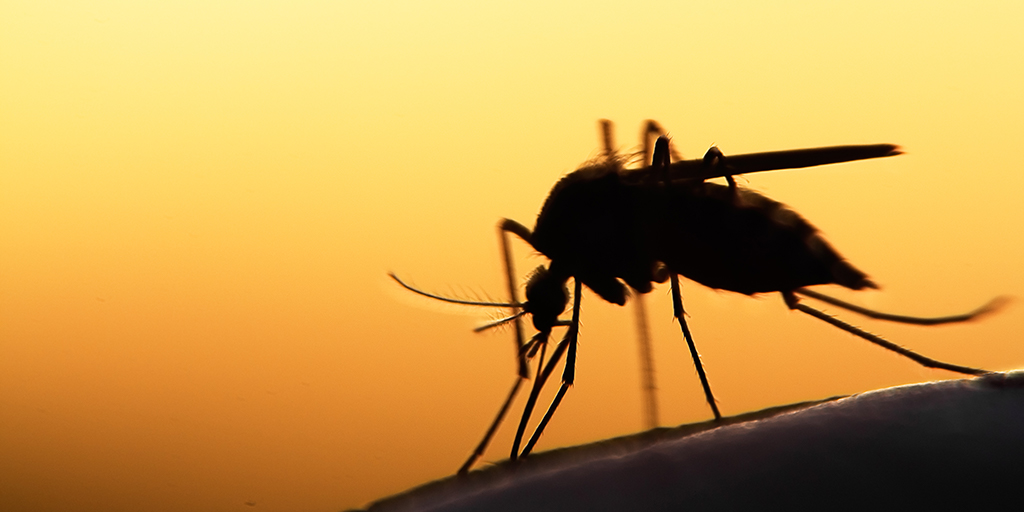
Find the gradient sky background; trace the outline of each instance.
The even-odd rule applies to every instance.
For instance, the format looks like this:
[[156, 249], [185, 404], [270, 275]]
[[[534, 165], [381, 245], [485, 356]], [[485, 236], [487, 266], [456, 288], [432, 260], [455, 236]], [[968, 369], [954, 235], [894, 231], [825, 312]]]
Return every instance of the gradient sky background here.
[[[0, 510], [252, 510], [327, 511], [353, 507], [454, 472], [478, 440], [514, 378], [508, 331], [474, 335], [470, 329], [495, 313], [437, 306], [397, 288], [384, 274], [392, 270], [430, 291], [503, 297], [495, 224], [504, 216], [530, 225], [556, 179], [598, 153], [597, 118], [613, 119], [623, 151], [635, 146], [641, 121], [654, 117], [671, 131], [677, 149], [692, 159], [716, 143], [726, 154], [824, 145], [887, 142], [901, 144], [908, 154], [891, 159], [750, 176], [740, 182], [786, 203], [811, 220], [844, 255], [884, 286], [881, 292], [833, 293], [876, 308], [909, 314], [946, 314], [968, 310], [999, 294], [1024, 297], [1024, 153], [1024, 3], [982, 2], [949, 6], [932, 2], [719, 2], [698, 6], [669, 2], [100, 2], [0, 2]], [[927, 369], [786, 308], [776, 295], [753, 299], [684, 282], [683, 291], [693, 330], [724, 414], [958, 375]], [[578, 378], [540, 444], [542, 450], [636, 432], [642, 424], [633, 314], [585, 291]], [[1024, 367], [1024, 307], [1019, 301], [984, 322], [940, 328], [898, 326], [842, 315], [859, 325], [939, 360], [997, 370]], [[648, 297], [663, 426], [710, 419], [663, 286]], [[484, 460], [506, 458], [513, 428], [505, 425]], [[517, 244], [519, 274], [546, 260]]]

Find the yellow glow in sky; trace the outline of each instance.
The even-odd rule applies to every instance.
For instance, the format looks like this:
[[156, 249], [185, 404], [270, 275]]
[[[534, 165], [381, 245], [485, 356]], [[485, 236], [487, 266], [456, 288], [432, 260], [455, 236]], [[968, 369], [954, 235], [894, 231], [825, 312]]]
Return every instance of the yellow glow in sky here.
[[[356, 506], [454, 472], [478, 440], [514, 377], [508, 331], [478, 335], [469, 331], [492, 314], [430, 305], [397, 288], [384, 274], [391, 270], [432, 292], [504, 297], [494, 225], [505, 216], [530, 226], [556, 179], [598, 153], [597, 118], [613, 119], [622, 150], [632, 150], [643, 119], [655, 118], [671, 131], [676, 148], [692, 159], [716, 143], [726, 154], [839, 144], [896, 142], [907, 154], [892, 159], [748, 176], [739, 182], [786, 203], [817, 225], [840, 252], [884, 287], [878, 292], [827, 291], [872, 308], [933, 316], [968, 310], [997, 295], [1024, 296], [1024, 158], [1018, 148], [1024, 137], [1024, 6], [1010, 1], [946, 6], [928, 2], [786, 3], [728, 2], [706, 7], [664, 2], [519, 2], [267, 3], [7, 2], [0, 6], [0, 510], [248, 510], [335, 510]], [[927, 369], [787, 309], [777, 296], [748, 298], [683, 281], [689, 321], [724, 414], [956, 375]], [[633, 314], [584, 291], [577, 379], [537, 448], [548, 449], [639, 431], [642, 422]], [[858, 325], [939, 360], [1001, 371], [1024, 366], [1024, 308], [1014, 304], [980, 323], [941, 328], [906, 327], [844, 316]], [[711, 418], [662, 287], [648, 297], [663, 425]], [[483, 460], [505, 459], [514, 429], [506, 424]], [[515, 247], [520, 275], [546, 261], [521, 243]]]

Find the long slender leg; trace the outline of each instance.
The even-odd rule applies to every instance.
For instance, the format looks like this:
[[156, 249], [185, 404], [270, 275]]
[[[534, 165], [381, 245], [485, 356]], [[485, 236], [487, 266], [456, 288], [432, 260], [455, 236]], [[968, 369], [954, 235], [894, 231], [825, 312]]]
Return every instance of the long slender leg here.
[[539, 439], [541, 434], [553, 415], [554, 411], [558, 406], [570, 386], [567, 383], [563, 382], [552, 403], [542, 419], [533, 435], [523, 450], [520, 456], [524, 458], [528, 456]]
[[[504, 226], [504, 222], [498, 226], [500, 244], [503, 255], [503, 261], [507, 286], [510, 298], [513, 304], [520, 304], [517, 295], [513, 260], [509, 246], [508, 233]], [[518, 374], [520, 378], [527, 378], [529, 377], [526, 359], [523, 349], [524, 340], [523, 329], [521, 320], [517, 318], [514, 322], [515, 334], [514, 340], [518, 366]], [[519, 307], [512, 307], [512, 313], [514, 314], [518, 312]]]
[[604, 152], [604, 157], [610, 159], [615, 156], [613, 126], [612, 122], [606, 119], [601, 119], [599, 122], [599, 126]]
[[[685, 320], [685, 313], [683, 308], [679, 281], [676, 273], [670, 272], [674, 316], [678, 321], [688, 346], [705, 394], [707, 401], [711, 408], [716, 420], [720, 420], [721, 416], [701, 362], [700, 357]], [[657, 139], [655, 146], [652, 167], [660, 167], [663, 173], [663, 177], [666, 187], [671, 186], [667, 170], [670, 163], [669, 141], [666, 137], [662, 136]]]
[[996, 297], [984, 305], [968, 313], [941, 317], [917, 317], [884, 313], [858, 306], [824, 294], [805, 288], [799, 288], [793, 291], [797, 294], [806, 296], [871, 318], [901, 323], [920, 325], [937, 325], [970, 321], [995, 312], [1008, 302], [1007, 297]]
[[650, 332], [647, 320], [645, 301], [643, 294], [635, 292], [632, 299], [637, 325], [639, 356], [641, 367], [641, 386], [644, 403], [643, 415], [645, 428], [650, 429], [656, 428], [659, 423], [657, 401], [657, 390], [655, 378]]
[[[524, 338], [521, 318], [516, 318], [514, 322], [515, 334], [515, 345], [518, 369], [516, 380], [498, 413], [485, 433], [484, 437], [458, 471], [457, 474], [465, 474], [483, 454], [501, 422], [502, 422], [524, 379], [528, 379], [529, 375], [526, 359], [527, 355], [524, 349]], [[503, 255], [503, 264], [509, 296], [512, 304], [520, 304], [517, 294], [514, 269], [506, 226], [507, 222], [503, 221], [498, 227], [500, 244]], [[512, 314], [518, 313], [519, 306], [512, 306]]]
[[673, 273], [670, 278], [672, 290], [672, 294], [674, 313], [675, 317], [679, 323], [688, 346], [705, 394], [707, 401], [711, 408], [716, 420], [720, 420], [721, 416], [700, 359], [700, 357], [685, 320], [681, 297], [680, 287], [677, 275]]
[[[641, 365], [641, 386], [643, 398], [643, 419], [645, 428], [650, 429], [657, 427], [659, 423], [657, 401], [657, 390], [654, 371], [654, 365], [650, 332], [647, 317], [644, 294], [636, 291], [632, 298], [637, 326], [639, 357]], [[643, 149], [643, 165], [654, 165], [654, 147], [652, 136], [659, 136], [664, 135], [664, 131], [658, 123], [652, 120], [648, 120], [641, 134]]]
[[559, 344], [553, 352], [549, 361], [542, 371], [538, 368], [538, 374], [535, 380], [533, 388], [524, 410], [513, 444], [510, 456], [510, 460], [516, 460], [519, 456], [519, 450], [528, 421], [536, 404], [540, 392], [559, 360], [569, 344], [569, 338], [567, 335]]
[[653, 152], [654, 148], [653, 139], [665, 134], [658, 123], [652, 120], [648, 120], [645, 125], [641, 133], [643, 152], [642, 159], [643, 165], [653, 165]]
[[[507, 412], [514, 398], [525, 379], [518, 377], [517, 378], [509, 394], [484, 437], [471, 455], [456, 473], [460, 475], [466, 474], [485, 451], [487, 446]], [[534, 338], [531, 342], [530, 346], [536, 348], [539, 344], [541, 352], [538, 361], [538, 370], [543, 367], [545, 352], [547, 344], [545, 340]]]
[[568, 352], [563, 373], [562, 385], [531, 438], [520, 456], [525, 457], [530, 453], [553, 415], [569, 387], [573, 385], [576, 359], [582, 284], [580, 280], [575, 280], [574, 299], [572, 322], [562, 343], [568, 342]]
[[[537, 397], [557, 361], [565, 350], [566, 341], [562, 341], [555, 349], [547, 366], [542, 372], [538, 364], [538, 374], [520, 422], [510, 455], [510, 460], [516, 460], [522, 438], [529, 418], [536, 403]], [[518, 236], [532, 246], [532, 232], [520, 223], [510, 219], [503, 219], [498, 228], [502, 233], [503, 246], [504, 248], [505, 233], [510, 232]], [[538, 334], [544, 338], [539, 343], [546, 343], [550, 332]], [[510, 265], [511, 259], [506, 251], [506, 258]], [[510, 285], [510, 291], [514, 294], [514, 286]], [[521, 344], [518, 352], [522, 354]]]
[[[537, 371], [537, 378], [532, 386], [531, 393], [526, 405], [511, 449], [510, 460], [514, 460], [518, 457], [519, 447], [526, 425], [534, 407], [539, 393], [547, 379], [544, 373], [550, 374], [550, 372], [542, 372], [545, 368], [544, 363], [544, 356], [547, 344], [547, 333], [540, 333], [544, 338], [539, 343], [541, 347], [541, 353], [538, 360]], [[560, 352], [556, 349], [548, 366], [552, 367], [561, 356]]]
[[969, 375], [984, 375], [991, 372], [984, 370], [941, 362], [921, 355], [888, 341], [868, 332], [846, 323], [823, 312], [800, 303], [794, 294], [789, 292], [783, 292], [784, 299], [789, 307], [824, 321], [843, 330], [860, 337], [870, 342], [909, 358], [926, 367], [942, 369]]
[[474, 450], [470, 456], [458, 470], [457, 474], [462, 475], [467, 473], [476, 462], [484, 453], [495, 432], [507, 413], [514, 398], [525, 379], [517, 376], [513, 386], [494, 420], [486, 432], [484, 437]]
[[[655, 383], [653, 358], [650, 331], [648, 326], [644, 295], [637, 291], [631, 298], [632, 305], [637, 323], [637, 335], [641, 375], [641, 390], [643, 406], [642, 420], [645, 428], [650, 429], [657, 427], [658, 423], [657, 396], [657, 388]], [[649, 165], [653, 154], [652, 133], [662, 135], [664, 130], [654, 121], [649, 119], [641, 133], [641, 139], [643, 147], [643, 165]], [[606, 120], [599, 121], [604, 149], [605, 157], [611, 160], [615, 155], [612, 127], [611, 121]]]

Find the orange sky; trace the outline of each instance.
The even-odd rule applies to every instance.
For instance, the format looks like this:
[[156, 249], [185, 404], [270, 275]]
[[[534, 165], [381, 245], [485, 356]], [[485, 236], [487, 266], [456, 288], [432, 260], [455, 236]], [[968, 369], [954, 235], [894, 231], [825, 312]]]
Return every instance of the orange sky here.
[[[879, 293], [826, 290], [868, 306], [909, 314], [935, 315], [966, 311], [999, 294], [1024, 297], [1024, 158], [1018, 149], [1024, 137], [1024, 6], [1009, 1], [949, 7], [926, 2], [784, 3], [735, 2], [684, 8], [668, 2], [520, 2], [513, 6], [395, 1], [355, 6], [347, 2], [266, 3], [4, 2], [0, 17], [0, 510], [249, 510], [339, 510], [453, 473], [477, 441], [514, 378], [508, 331], [477, 335], [470, 330], [494, 313], [438, 306], [411, 296], [385, 278], [391, 270], [436, 293], [504, 296], [494, 225], [504, 216], [530, 225], [554, 181], [598, 153], [597, 118], [615, 120], [619, 146], [631, 150], [643, 119], [655, 118], [669, 129], [684, 156], [698, 157], [713, 143], [727, 154], [837, 144], [892, 142], [908, 154], [879, 161], [747, 176], [739, 182], [788, 204], [817, 225], [837, 249], [884, 287]], [[927, 369], [787, 309], [776, 295], [752, 299], [683, 282], [690, 323], [724, 414], [956, 375]], [[641, 426], [638, 366], [631, 310], [610, 305], [585, 290], [577, 380], [540, 444], [540, 450], [634, 432]], [[978, 324], [928, 329], [843, 317], [912, 349], [945, 361], [997, 370], [1024, 367], [1024, 309], [1019, 302]], [[662, 287], [648, 298], [663, 425], [711, 418]], [[505, 426], [484, 460], [505, 458], [513, 429]], [[546, 260], [517, 244], [520, 275]]]

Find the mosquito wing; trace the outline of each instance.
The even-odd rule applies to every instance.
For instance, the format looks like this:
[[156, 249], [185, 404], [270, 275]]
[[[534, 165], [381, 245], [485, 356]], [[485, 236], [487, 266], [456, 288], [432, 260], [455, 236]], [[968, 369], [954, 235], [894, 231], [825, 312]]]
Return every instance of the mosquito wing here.
[[[890, 144], [876, 144], [872, 145], [857, 145], [835, 146], [732, 155], [725, 155], [716, 163], [710, 164], [704, 158], [678, 161], [669, 165], [669, 179], [673, 181], [688, 180], [702, 180], [730, 175], [737, 175], [765, 171], [802, 168], [867, 159], [895, 156], [903, 153], [898, 146]], [[628, 179], [646, 181], [650, 178], [661, 181], [663, 170], [650, 167], [624, 171], [623, 176]]]

